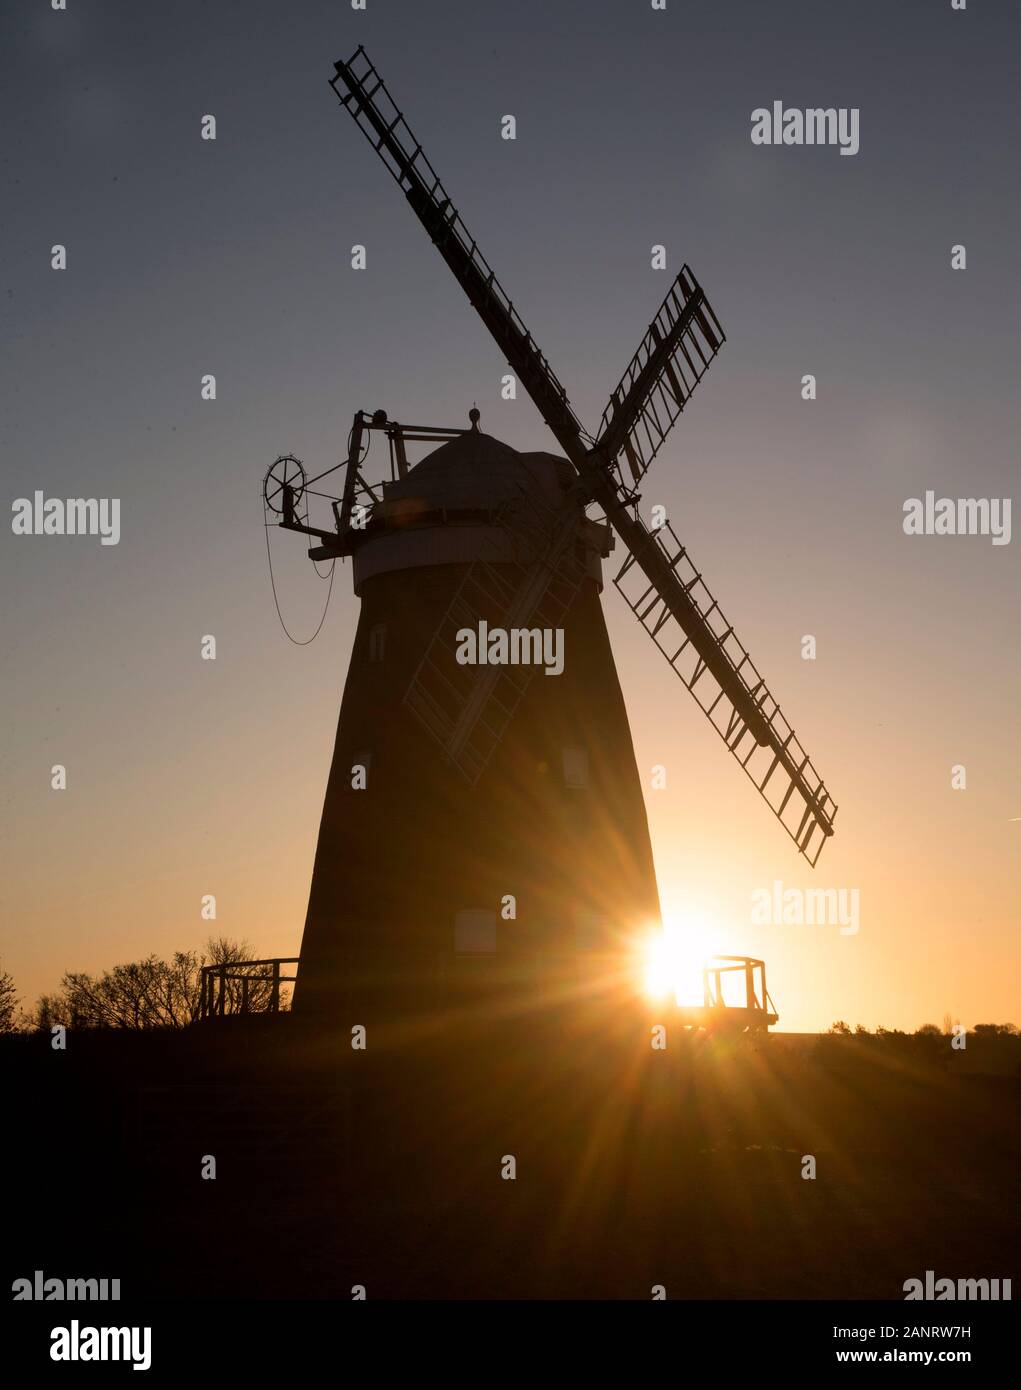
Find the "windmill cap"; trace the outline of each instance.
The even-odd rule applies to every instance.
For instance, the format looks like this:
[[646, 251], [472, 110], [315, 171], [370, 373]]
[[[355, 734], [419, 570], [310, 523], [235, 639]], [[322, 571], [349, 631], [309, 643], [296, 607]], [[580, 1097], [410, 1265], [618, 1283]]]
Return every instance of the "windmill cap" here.
[[[359, 594], [365, 581], [384, 572], [449, 564], [469, 564], [479, 559], [494, 563], [527, 563], [528, 555], [496, 516], [505, 503], [534, 498], [539, 510], [549, 513], [563, 505], [565, 493], [577, 477], [568, 460], [543, 452], [521, 453], [491, 436], [472, 429], [441, 445], [400, 479], [383, 485], [383, 499], [373, 507], [371, 521], [353, 555], [355, 592]], [[602, 583], [600, 557], [608, 554], [613, 542], [608, 527], [582, 518], [579, 536], [585, 546], [590, 576], [599, 587]]]
[[525, 492], [536, 494], [549, 504], [557, 505], [565, 488], [574, 480], [574, 471], [567, 460], [545, 452], [520, 453], [491, 435], [472, 429], [445, 443], [428, 455], [401, 480], [383, 485], [385, 503], [408, 502], [429, 511], [439, 508], [447, 511], [493, 509]]

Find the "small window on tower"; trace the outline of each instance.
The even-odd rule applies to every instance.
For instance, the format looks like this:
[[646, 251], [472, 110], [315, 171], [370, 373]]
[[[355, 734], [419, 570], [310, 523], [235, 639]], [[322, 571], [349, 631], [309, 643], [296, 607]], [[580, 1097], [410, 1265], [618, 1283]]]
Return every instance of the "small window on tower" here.
[[373, 663], [382, 663], [385, 658], [386, 638], [387, 630], [385, 624], [378, 624], [371, 628], [369, 635], [369, 660]]
[[565, 784], [568, 788], [585, 789], [588, 785], [588, 758], [586, 749], [577, 747], [566, 747], [562, 749], [563, 759], [563, 771]]
[[476, 909], [458, 911], [455, 917], [454, 932], [454, 947], [457, 954], [469, 955], [492, 954], [496, 949], [497, 916], [495, 911]]

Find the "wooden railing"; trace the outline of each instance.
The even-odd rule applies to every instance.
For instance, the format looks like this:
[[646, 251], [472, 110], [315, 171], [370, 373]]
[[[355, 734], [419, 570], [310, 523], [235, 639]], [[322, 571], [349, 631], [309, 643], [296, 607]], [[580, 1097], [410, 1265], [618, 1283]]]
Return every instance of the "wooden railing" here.
[[278, 1013], [281, 1009], [281, 984], [294, 984], [296, 974], [283, 974], [280, 967], [298, 964], [298, 958], [277, 958], [273, 959], [225, 962], [204, 966], [201, 973], [200, 1021], [232, 1015], [255, 1013]]

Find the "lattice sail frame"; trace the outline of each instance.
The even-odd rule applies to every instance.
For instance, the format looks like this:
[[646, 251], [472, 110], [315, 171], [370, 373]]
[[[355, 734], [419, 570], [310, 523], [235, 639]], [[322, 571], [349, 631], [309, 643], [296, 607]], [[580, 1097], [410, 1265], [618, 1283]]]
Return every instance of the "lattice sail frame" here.
[[613, 582], [651, 639], [693, 697], [797, 847], [813, 868], [830, 833], [837, 807], [740, 640], [668, 522], [659, 531], [656, 538], [724, 655], [743, 691], [762, 716], [769, 739], [761, 741], [681, 627], [655, 585], [650, 585], [632, 555], [627, 556]]
[[614, 458], [623, 452], [634, 484], [639, 483], [725, 340], [723, 330], [688, 264], [684, 264], [611, 397], [600, 422], [598, 445]]

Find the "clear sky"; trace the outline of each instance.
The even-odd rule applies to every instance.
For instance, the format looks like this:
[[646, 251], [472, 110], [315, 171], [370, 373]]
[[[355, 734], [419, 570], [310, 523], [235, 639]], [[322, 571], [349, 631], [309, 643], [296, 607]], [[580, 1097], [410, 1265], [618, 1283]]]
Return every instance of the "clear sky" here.
[[[1018, 540], [903, 535], [903, 501], [924, 495], [1009, 498], [1018, 478], [1018, 60], [1021, 13], [1013, 4], [872, 0], [670, 1], [662, 14], [643, 0], [369, 0], [364, 14], [340, 0], [167, 5], [12, 0], [3, 10], [2, 447], [5, 495], [120, 497], [121, 542], [1, 534], [4, 869], [0, 960], [30, 1000], [63, 973], [202, 944], [201, 895], [217, 894], [217, 929], [271, 955], [296, 953], [356, 606], [344, 568], [320, 639], [297, 649], [279, 631], [267, 574], [259, 487], [268, 462], [289, 450], [317, 472], [342, 456], [353, 410], [381, 406], [398, 419], [458, 426], [477, 399], [484, 429], [520, 449], [554, 447], [529, 400], [500, 401], [501, 358], [394, 187], [327, 87], [334, 61], [364, 43], [590, 430], [680, 264], [692, 264], [729, 337], [645, 485], [645, 504], [663, 503], [839, 803], [836, 834], [814, 872], [805, 866], [610, 586], [605, 605], [643, 773], [666, 919], [701, 923], [715, 948], [764, 956], [784, 1027], [816, 1030], [836, 1019], [909, 1028], [943, 1019], [1019, 1022]], [[859, 108], [861, 151], [751, 145], [751, 111], [773, 104]], [[861, 927], [752, 925], [752, 894], [775, 883], [859, 890]], [[282, 604], [299, 636], [315, 628], [325, 592], [294, 537], [273, 536]], [[68, 766], [68, 791], [50, 790], [52, 764]], [[216, 374], [217, 401], [199, 399], [203, 374]], [[198, 659], [205, 633], [217, 636], [217, 661]], [[649, 267], [654, 243], [666, 245], [668, 272]], [[67, 245], [67, 270], [49, 268], [53, 244]], [[367, 246], [367, 270], [350, 269], [352, 244]], [[950, 270], [953, 245], [967, 245], [967, 270]], [[818, 399], [801, 400], [803, 374], [817, 376]], [[216, 142], [199, 139], [205, 113], [217, 118]], [[652, 765], [667, 766], [667, 788], [650, 790]], [[517, 119], [517, 140], [499, 138], [506, 113]], [[817, 660], [801, 660], [804, 635], [816, 637]]]

